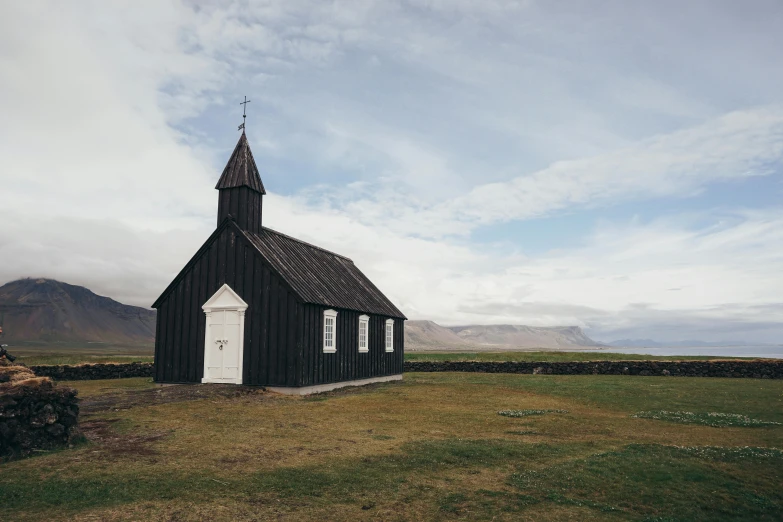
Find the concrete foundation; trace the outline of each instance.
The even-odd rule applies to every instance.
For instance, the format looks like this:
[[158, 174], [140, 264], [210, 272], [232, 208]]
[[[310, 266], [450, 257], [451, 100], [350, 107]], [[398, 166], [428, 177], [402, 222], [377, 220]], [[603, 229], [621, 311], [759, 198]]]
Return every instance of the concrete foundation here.
[[306, 395], [326, 392], [345, 387], [356, 386], [361, 386], [376, 383], [402, 380], [403, 376], [402, 374], [378, 377], [348, 381], [301, 387], [266, 387], [267, 390], [283, 394], [294, 395]]

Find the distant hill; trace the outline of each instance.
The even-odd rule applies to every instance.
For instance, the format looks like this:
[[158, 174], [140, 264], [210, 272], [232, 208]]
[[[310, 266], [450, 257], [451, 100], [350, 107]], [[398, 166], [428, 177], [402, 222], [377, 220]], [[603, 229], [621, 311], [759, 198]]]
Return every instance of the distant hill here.
[[584, 334], [580, 327], [574, 326], [552, 327], [536, 327], [517, 325], [479, 325], [444, 327], [430, 321], [407, 321], [405, 335], [406, 349], [417, 350], [458, 350], [536, 348], [556, 349], [560, 348], [601, 347], [606, 345], [595, 342]]
[[0, 286], [0, 325], [5, 331], [4, 342], [32, 341], [57, 342], [154, 343], [156, 313], [152, 310], [122, 304], [109, 298], [96, 295], [86, 288], [48, 279], [22, 279]]
[[[97, 295], [86, 288], [48, 279], [22, 279], [0, 286], [0, 324], [5, 330], [4, 342], [30, 341], [35, 342], [67, 342], [154, 343], [156, 311], [122, 304], [109, 298]], [[579, 327], [538, 327], [507, 325], [479, 325], [444, 327], [430, 321], [407, 321], [405, 327], [406, 350], [464, 350], [469, 351], [538, 348], [554, 349], [604, 346], [587, 337]]]
[[472, 348], [472, 344], [455, 334], [451, 329], [439, 325], [433, 321], [423, 320], [410, 320], [405, 322], [405, 345], [406, 349], [435, 350], [443, 350], [448, 349], [453, 350], [466, 349], [468, 350]]

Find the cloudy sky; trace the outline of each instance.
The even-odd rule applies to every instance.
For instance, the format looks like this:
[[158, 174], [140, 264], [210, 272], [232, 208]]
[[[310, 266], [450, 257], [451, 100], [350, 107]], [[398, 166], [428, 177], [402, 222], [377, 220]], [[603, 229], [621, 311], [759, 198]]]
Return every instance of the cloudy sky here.
[[600, 341], [628, 337], [781, 342], [783, 334], [783, 14], [780, 0], [600, 1], [489, 0], [321, 1], [92, 1], [67, 2], [27, 0], [0, 4], [0, 283], [24, 276], [51, 277], [87, 287], [126, 303], [148, 307], [215, 227], [217, 194], [213, 186], [238, 138], [242, 96], [249, 96], [248, 134], [266, 189], [265, 225], [351, 257], [411, 319], [432, 319], [443, 324], [579, 325]]

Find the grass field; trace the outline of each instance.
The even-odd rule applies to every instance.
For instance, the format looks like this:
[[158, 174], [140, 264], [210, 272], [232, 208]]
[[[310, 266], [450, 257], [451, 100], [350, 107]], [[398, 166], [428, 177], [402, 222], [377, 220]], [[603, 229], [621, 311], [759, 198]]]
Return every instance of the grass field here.
[[[154, 347], [150, 345], [143, 346], [111, 345], [102, 344], [90, 345], [77, 344], [47, 345], [37, 345], [15, 346], [8, 348], [12, 353], [19, 357], [19, 361], [29, 365], [42, 365], [123, 362], [153, 362]], [[524, 351], [518, 352], [509, 351], [501, 352], [406, 352], [405, 359], [411, 361], [526, 361], [546, 362], [569, 361], [618, 360], [697, 360], [726, 359], [726, 357], [695, 356], [656, 356], [633, 354], [623, 354], [600, 351], [584, 352]]]
[[101, 343], [26, 343], [7, 347], [8, 351], [18, 358], [17, 362], [23, 363], [29, 366], [34, 365], [57, 365], [64, 364], [68, 365], [88, 363], [129, 362], [153, 362], [154, 345], [125, 345]]
[[[202, 386], [158, 388], [147, 379], [73, 382], [83, 398], [83, 424], [91, 442], [76, 448], [0, 465], [0, 501], [3, 520], [710, 520], [783, 520], [783, 381], [743, 379], [671, 379], [656, 377], [409, 373], [403, 381], [303, 398], [253, 392], [237, 396], [196, 396]], [[704, 424], [721, 418], [721, 428]]]

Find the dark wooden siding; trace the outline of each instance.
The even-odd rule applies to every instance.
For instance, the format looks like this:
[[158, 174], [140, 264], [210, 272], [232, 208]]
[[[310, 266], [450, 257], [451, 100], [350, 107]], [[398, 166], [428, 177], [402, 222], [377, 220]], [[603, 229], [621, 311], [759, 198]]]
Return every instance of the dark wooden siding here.
[[218, 227], [228, 215], [231, 215], [239, 227], [249, 232], [257, 233], [261, 233], [262, 229], [262, 213], [263, 195], [247, 187], [240, 187], [220, 190], [219, 195], [217, 224], [218, 222]]
[[[385, 351], [385, 322], [390, 317], [362, 313], [344, 309], [334, 308], [337, 312], [336, 353], [323, 353], [323, 313], [328, 307], [310, 304], [305, 304], [302, 308], [302, 315], [299, 321], [299, 337], [297, 342], [302, 348], [302, 362], [300, 386], [305, 386], [399, 374], [403, 373], [404, 345], [404, 319], [395, 319], [394, 332], [394, 351], [390, 353]], [[359, 318], [362, 314], [370, 317], [368, 343], [369, 353], [358, 353], [358, 332]]]
[[233, 227], [225, 227], [206, 247], [175, 283], [175, 285], [159, 303], [155, 356], [155, 381], [160, 382], [200, 382], [203, 376], [205, 321], [205, 315], [201, 307], [223, 284], [227, 284], [249, 305], [245, 317], [243, 383], [255, 385], [297, 386], [297, 358], [300, 348], [297, 344], [297, 330], [302, 312], [302, 306], [295, 294], [264, 261], [255, 248]]

